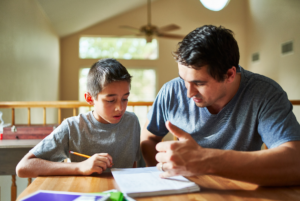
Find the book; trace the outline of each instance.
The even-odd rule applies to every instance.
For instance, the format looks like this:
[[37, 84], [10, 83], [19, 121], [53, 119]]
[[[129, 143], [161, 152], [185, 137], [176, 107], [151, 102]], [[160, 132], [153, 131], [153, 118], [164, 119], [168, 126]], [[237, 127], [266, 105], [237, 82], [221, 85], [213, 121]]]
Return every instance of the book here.
[[120, 189], [122, 193], [131, 197], [142, 197], [163, 195], [178, 194], [182, 193], [195, 192], [200, 191], [200, 187], [195, 183], [189, 180], [182, 176], [176, 176], [168, 178], [163, 179], [158, 176], [163, 171], [159, 171], [156, 167], [147, 167], [145, 168], [112, 168], [111, 170], [114, 178]]
[[107, 200], [110, 196], [110, 194], [106, 194], [96, 193], [98, 194], [92, 193], [84, 193], [70, 192], [56, 191], [52, 191], [40, 190], [22, 199], [21, 201], [54, 201], [52, 200], [59, 201], [103, 201]]

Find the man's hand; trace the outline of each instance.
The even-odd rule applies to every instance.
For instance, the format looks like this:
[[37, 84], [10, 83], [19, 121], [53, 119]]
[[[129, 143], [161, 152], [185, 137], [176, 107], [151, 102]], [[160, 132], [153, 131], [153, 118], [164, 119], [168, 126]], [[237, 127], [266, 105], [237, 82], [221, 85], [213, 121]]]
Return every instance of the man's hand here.
[[199, 161], [203, 161], [201, 160], [206, 156], [204, 155], [205, 149], [198, 145], [196, 141], [187, 133], [183, 131], [177, 127], [173, 125], [167, 120], [166, 126], [171, 133], [179, 139], [179, 141], [171, 141], [161, 142], [156, 145], [156, 149], [159, 153], [158, 152], [156, 156], [156, 160], [160, 163], [157, 164], [157, 168], [165, 171], [159, 176], [163, 178], [179, 175], [188, 176], [200, 174], [205, 172], [208, 166], [203, 165], [199, 166]]
[[100, 154], [95, 154], [86, 160], [79, 163], [78, 164], [79, 174], [82, 175], [91, 175], [92, 173], [96, 173], [100, 174], [108, 168], [112, 167], [112, 158], [109, 154], [105, 153], [98, 153]]

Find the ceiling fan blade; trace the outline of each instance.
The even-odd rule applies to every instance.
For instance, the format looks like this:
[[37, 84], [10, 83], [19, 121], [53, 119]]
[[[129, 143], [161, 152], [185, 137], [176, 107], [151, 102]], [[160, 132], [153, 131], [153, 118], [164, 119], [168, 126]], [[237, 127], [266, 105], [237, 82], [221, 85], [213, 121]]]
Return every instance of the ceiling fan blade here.
[[180, 27], [174, 24], [169, 24], [171, 25], [167, 25], [162, 27], [158, 29], [158, 32], [162, 33], [163, 32], [164, 32], [172, 31], [180, 29]]
[[140, 29], [138, 28], [133, 27], [124, 25], [125, 26], [120, 26], [120, 28], [122, 28], [127, 29], [136, 33], [140, 33]]
[[171, 34], [166, 34], [162, 33], [156, 36], [166, 38], [178, 39], [182, 39], [186, 36], [181, 35]]

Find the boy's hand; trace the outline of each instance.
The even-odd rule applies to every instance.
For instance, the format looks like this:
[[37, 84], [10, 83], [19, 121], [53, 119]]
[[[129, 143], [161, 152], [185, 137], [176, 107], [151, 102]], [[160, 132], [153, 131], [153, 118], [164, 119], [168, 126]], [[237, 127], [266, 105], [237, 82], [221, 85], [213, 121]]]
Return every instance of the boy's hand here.
[[96, 172], [96, 173], [100, 174], [105, 170], [108, 168], [112, 167], [112, 158], [109, 154], [105, 153], [98, 153], [100, 154], [95, 154], [86, 160], [79, 163], [78, 162], [79, 168], [78, 166], [79, 172], [79, 174], [84, 175], [91, 175], [91, 174]]

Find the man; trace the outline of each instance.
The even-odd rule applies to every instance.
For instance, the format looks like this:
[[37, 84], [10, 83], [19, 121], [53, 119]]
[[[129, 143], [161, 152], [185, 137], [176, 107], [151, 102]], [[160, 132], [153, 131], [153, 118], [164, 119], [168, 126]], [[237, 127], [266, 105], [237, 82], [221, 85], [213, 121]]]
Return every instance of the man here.
[[[174, 55], [178, 63], [179, 77], [165, 84], [160, 91], [148, 115], [148, 120], [142, 131], [141, 142], [142, 150], [147, 166], [156, 166], [165, 172], [161, 174], [162, 178], [178, 175], [188, 176], [204, 174], [211, 174], [228, 178], [250, 182], [262, 185], [293, 185], [300, 184], [300, 126], [292, 111], [292, 106], [282, 88], [274, 81], [268, 78], [245, 70], [239, 66], [239, 48], [231, 30], [210, 25], [195, 29], [183, 39]], [[169, 131], [180, 140], [172, 141], [160, 142]], [[268, 146], [268, 150], [260, 150], [263, 142]]]

